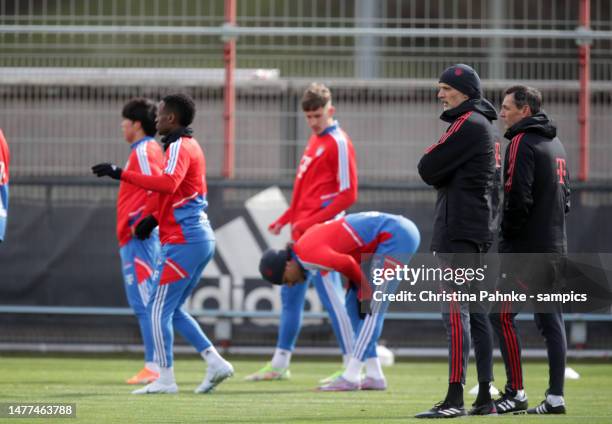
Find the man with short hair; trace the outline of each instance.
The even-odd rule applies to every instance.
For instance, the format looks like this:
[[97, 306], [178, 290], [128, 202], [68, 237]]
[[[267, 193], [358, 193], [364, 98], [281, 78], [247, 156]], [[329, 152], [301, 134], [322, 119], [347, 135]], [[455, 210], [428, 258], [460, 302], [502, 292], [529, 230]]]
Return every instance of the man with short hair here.
[[4, 240], [8, 216], [9, 194], [9, 169], [10, 155], [8, 145], [1, 129], [0, 130], [0, 244]]
[[[511, 141], [506, 151], [504, 166], [504, 195], [499, 248], [501, 255], [501, 276], [498, 287], [500, 291], [514, 290], [536, 294], [541, 291], [558, 291], [557, 283], [562, 272], [564, 259], [567, 252], [566, 215], [569, 211], [570, 180], [565, 149], [556, 134], [556, 126], [541, 108], [542, 96], [538, 90], [522, 85], [515, 85], [505, 91], [500, 116], [506, 127], [505, 137]], [[515, 318], [522, 305], [505, 303], [494, 305], [490, 318], [498, 337], [507, 375], [507, 383], [502, 397], [495, 402], [499, 413], [507, 413], [527, 410], [527, 414], [562, 414], [566, 412], [563, 394], [567, 343], [561, 305], [554, 303], [548, 306], [551, 310], [536, 309], [534, 315], [536, 325], [545, 339], [549, 366], [549, 384], [544, 401], [536, 407], [528, 409], [527, 395], [524, 390], [520, 338], [516, 328]]]
[[[189, 127], [195, 117], [195, 103], [187, 94], [170, 94], [159, 103], [157, 118], [157, 130], [164, 137], [162, 141], [165, 152], [164, 172], [160, 175], [144, 175], [106, 163], [95, 165], [92, 169], [97, 176], [108, 176], [158, 193], [159, 232], [162, 245], [160, 258], [153, 277], [153, 288], [148, 305], [148, 311], [151, 316], [156, 357], [160, 367], [160, 378], [141, 389], [135, 390], [133, 394], [178, 393], [178, 388], [173, 371], [173, 357], [174, 327], [194, 346], [208, 365], [206, 375], [202, 383], [195, 389], [195, 393], [209, 393], [220, 383], [233, 375], [234, 370], [231, 364], [221, 357], [193, 317], [181, 307], [199, 282], [203, 270], [214, 254], [215, 238], [206, 214], [207, 205], [206, 164], [203, 152], [197, 141], [192, 136], [192, 131]], [[153, 229], [152, 223], [140, 232], [144, 236]], [[154, 217], [148, 220], [155, 223]]]
[[[441, 267], [475, 268], [482, 266], [483, 256], [488, 250], [493, 240], [493, 223], [497, 208], [496, 201], [500, 163], [496, 162], [495, 130], [492, 121], [498, 118], [494, 108], [482, 95], [479, 77], [475, 70], [463, 63], [446, 68], [439, 78], [438, 95], [444, 110], [440, 118], [450, 124], [446, 131], [437, 142], [427, 148], [418, 165], [419, 174], [425, 182], [437, 190], [433, 233], [431, 248]], [[490, 394], [490, 384], [493, 379], [492, 332], [486, 309], [480, 303], [454, 302], [442, 302], [442, 316], [446, 328], [449, 352], [449, 383], [446, 397], [427, 411], [416, 415], [417, 418], [450, 418], [466, 415], [463, 396], [471, 339], [474, 343], [479, 386], [478, 395], [469, 415], [490, 415], [496, 413]], [[471, 284], [458, 281], [442, 283], [440, 289], [450, 293], [471, 290]]]
[[[402, 216], [376, 212], [361, 212], [312, 226], [291, 246], [284, 250], [267, 249], [260, 262], [260, 271], [265, 280], [285, 286], [300, 284], [312, 273], [339, 272], [349, 280], [346, 298], [346, 311], [355, 324], [355, 343], [345, 370], [331, 382], [319, 387], [319, 391], [333, 392], [363, 390], [385, 390], [387, 384], [381, 367], [367, 371], [365, 379], [361, 380], [361, 372], [369, 358], [376, 358], [376, 343], [382, 331], [384, 316], [389, 304], [388, 298], [372, 296], [372, 285], [376, 270], [394, 269], [408, 264], [413, 254], [417, 251], [420, 241], [420, 234], [413, 222]], [[395, 293], [400, 280], [392, 279], [376, 286], [381, 296]], [[369, 269], [365, 275], [361, 268], [361, 263], [368, 263]]]
[[[290, 206], [285, 213], [269, 226], [269, 232], [277, 235], [285, 225], [290, 225], [292, 241], [297, 241], [304, 232], [313, 225], [342, 216], [345, 212], [357, 199], [357, 166], [352, 142], [347, 133], [343, 131], [334, 119], [335, 110], [329, 88], [319, 83], [312, 83], [304, 92], [301, 103], [306, 121], [312, 132], [298, 167]], [[301, 326], [306, 292], [312, 280], [322, 302], [330, 317], [331, 324], [342, 351], [345, 366], [353, 348], [353, 327], [345, 311], [340, 276], [335, 272], [327, 273], [323, 276], [314, 271], [306, 283], [281, 287], [282, 308], [276, 349], [270, 363], [246, 379], [251, 381], [280, 380], [289, 378], [289, 364]], [[327, 383], [342, 373], [338, 372], [320, 382]], [[369, 361], [368, 368], [376, 367], [377, 356]]]
[[[160, 248], [157, 230], [148, 239], [140, 240], [136, 234], [137, 225], [144, 217], [143, 213], [148, 203], [154, 202], [154, 195], [149, 191], [122, 181], [119, 186], [117, 201], [117, 236], [127, 299], [138, 320], [145, 351], [145, 365], [137, 374], [127, 380], [127, 384], [149, 384], [159, 377], [159, 368], [154, 359], [154, 350], [150, 316], [147, 311], [152, 276]], [[127, 102], [122, 109], [121, 129], [125, 140], [130, 146], [130, 154], [125, 169], [145, 175], [161, 175], [163, 163], [163, 153], [154, 138], [155, 134], [156, 105], [150, 100], [142, 98], [135, 98]]]

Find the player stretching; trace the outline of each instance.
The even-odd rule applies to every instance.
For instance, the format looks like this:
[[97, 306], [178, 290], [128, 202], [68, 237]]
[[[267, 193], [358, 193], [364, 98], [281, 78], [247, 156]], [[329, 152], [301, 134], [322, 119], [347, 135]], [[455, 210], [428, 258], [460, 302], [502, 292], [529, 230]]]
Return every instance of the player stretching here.
[[9, 162], [10, 158], [8, 145], [3, 134], [2, 130], [0, 130], [0, 244], [4, 239], [5, 234], [8, 212], [9, 190]]
[[[354, 150], [350, 138], [333, 118], [335, 112], [330, 91], [324, 84], [312, 83], [304, 93], [301, 104], [308, 125], [313, 132], [305, 149], [296, 174], [291, 204], [285, 213], [269, 226], [269, 231], [277, 236], [285, 225], [291, 225], [291, 237], [294, 242], [312, 225], [333, 219], [351, 206], [357, 200], [357, 168]], [[312, 280], [324, 306], [329, 314], [332, 326], [344, 357], [345, 366], [353, 347], [351, 322], [345, 311], [340, 278], [337, 273], [329, 273], [324, 276], [313, 272], [310, 279], [304, 284], [281, 287], [282, 308], [276, 349], [271, 362], [257, 372], [247, 377], [249, 381], [279, 380], [289, 378], [289, 364], [301, 326], [306, 292]], [[329, 382], [331, 377], [320, 381]]]
[[[388, 307], [388, 301], [372, 302], [369, 314], [362, 302], [370, 297], [370, 286], [360, 267], [361, 262], [371, 260], [370, 273], [377, 269], [407, 265], [420, 242], [419, 230], [411, 221], [401, 216], [375, 212], [349, 214], [344, 218], [313, 226], [291, 247], [278, 251], [270, 249], [265, 252], [260, 263], [260, 270], [264, 278], [273, 283], [292, 286], [302, 281], [312, 272], [336, 271], [347, 277], [350, 282], [346, 299], [346, 309], [355, 327], [355, 340], [353, 352], [343, 373], [327, 385], [321, 386], [319, 390], [326, 391], [385, 390], [387, 385], [380, 363], [376, 360], [376, 343], [382, 331], [385, 313]], [[384, 293], [394, 293], [400, 281], [389, 281], [376, 288]], [[366, 378], [361, 382], [361, 369], [366, 366]], [[374, 361], [376, 367], [366, 365]]]
[[[121, 181], [117, 201], [117, 236], [127, 299], [138, 320], [145, 350], [145, 366], [135, 375], [126, 381], [129, 384], [148, 384], [159, 377], [159, 368], [154, 359], [153, 337], [150, 318], [147, 312], [147, 308], [153, 271], [160, 249], [158, 231], [153, 232], [148, 239], [140, 240], [135, 236], [136, 224], [143, 218], [146, 204], [154, 202], [153, 194], [140, 187]], [[154, 138], [156, 131], [155, 123], [156, 105], [148, 99], [138, 98], [130, 101], [123, 106], [121, 127], [125, 141], [130, 145], [131, 151], [125, 169], [145, 175], [161, 175], [163, 163], [163, 153]]]
[[221, 357], [195, 320], [181, 307], [199, 281], [202, 271], [214, 254], [215, 238], [205, 212], [207, 208], [205, 170], [205, 157], [198, 143], [191, 135], [192, 131], [188, 126], [192, 123], [195, 113], [195, 104], [189, 96], [182, 94], [174, 94], [165, 97], [159, 104], [157, 119], [157, 130], [161, 134], [165, 152], [165, 167], [162, 175], [150, 176], [127, 170], [123, 170], [115, 165], [105, 163], [94, 166], [93, 171], [99, 176], [109, 176], [158, 193], [161, 248], [161, 256], [153, 276], [153, 289], [148, 305], [148, 310], [151, 316], [156, 357], [160, 367], [159, 379], [139, 390], [135, 390], [133, 394], [166, 393], [178, 393], [173, 370], [173, 351], [174, 327], [194, 346], [208, 364], [207, 372], [202, 384], [195, 389], [195, 393], [207, 393], [224, 380], [233, 375], [233, 366]]

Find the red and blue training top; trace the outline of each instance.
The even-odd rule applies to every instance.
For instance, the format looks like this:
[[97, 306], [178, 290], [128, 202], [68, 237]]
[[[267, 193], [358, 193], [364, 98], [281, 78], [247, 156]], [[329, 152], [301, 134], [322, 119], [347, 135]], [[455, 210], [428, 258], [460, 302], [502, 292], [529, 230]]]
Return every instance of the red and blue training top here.
[[0, 130], [0, 242], [4, 239], [8, 214], [9, 190], [9, 164], [10, 160], [9, 149], [2, 130]]
[[293, 240], [297, 240], [301, 234], [313, 225], [333, 218], [347, 209], [356, 201], [358, 185], [356, 159], [352, 142], [348, 135], [340, 128], [336, 120], [332, 125], [319, 134], [314, 134], [310, 137], [298, 167], [294, 183], [292, 199], [289, 208], [276, 222], [283, 225], [290, 224], [299, 231], [292, 233]]
[[207, 187], [205, 175], [206, 165], [204, 153], [196, 140], [190, 136], [183, 136], [169, 145], [165, 153], [164, 171], [161, 175], [155, 176], [143, 175], [133, 171], [124, 171], [121, 176], [121, 180], [158, 193], [158, 212], [156, 217], [159, 223], [161, 244], [183, 244], [214, 240], [214, 234], [209, 224], [206, 211], [208, 204], [206, 199]]
[[[152, 209], [156, 207], [154, 198], [156, 195], [147, 190], [135, 185], [129, 183], [125, 181], [121, 181], [117, 201], [117, 236], [120, 248], [132, 239], [136, 224], [144, 217], [144, 213], [147, 203], [154, 203], [148, 208]], [[164, 158], [161, 148], [153, 137], [146, 137], [131, 144], [131, 152], [125, 167], [125, 171], [131, 171], [145, 175], [161, 175], [163, 167]]]
[[[382, 213], [363, 212], [349, 215], [340, 219], [326, 222], [312, 227], [294, 244], [293, 251], [304, 268], [308, 270], [338, 271], [359, 287], [366, 287], [368, 279], [364, 276], [360, 265], [363, 259], [374, 253], [382, 253], [377, 251], [381, 244], [392, 239], [397, 231], [397, 222], [398, 216]], [[397, 253], [401, 252], [401, 248], [396, 248]]]

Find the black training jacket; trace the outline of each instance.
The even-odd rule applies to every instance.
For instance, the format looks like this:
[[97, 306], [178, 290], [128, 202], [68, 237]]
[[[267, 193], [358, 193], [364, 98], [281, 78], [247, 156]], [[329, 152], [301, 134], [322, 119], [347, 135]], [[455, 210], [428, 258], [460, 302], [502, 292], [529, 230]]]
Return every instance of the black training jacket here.
[[469, 240], [481, 246], [492, 242], [494, 231], [493, 225], [497, 212], [501, 165], [500, 153], [497, 132], [491, 122], [498, 118], [494, 108], [486, 99], [469, 99], [457, 107], [444, 112], [439, 118], [451, 124], [439, 140], [426, 150], [418, 165], [419, 174], [424, 181], [437, 189], [433, 234], [431, 249], [438, 251], [453, 240]]
[[567, 248], [565, 215], [570, 211], [570, 180], [566, 152], [561, 142], [556, 136], [556, 127], [545, 113], [541, 112], [530, 117], [524, 118], [507, 130], [505, 137], [511, 141], [507, 148], [504, 163], [504, 195], [499, 252], [537, 253], [567, 253]]

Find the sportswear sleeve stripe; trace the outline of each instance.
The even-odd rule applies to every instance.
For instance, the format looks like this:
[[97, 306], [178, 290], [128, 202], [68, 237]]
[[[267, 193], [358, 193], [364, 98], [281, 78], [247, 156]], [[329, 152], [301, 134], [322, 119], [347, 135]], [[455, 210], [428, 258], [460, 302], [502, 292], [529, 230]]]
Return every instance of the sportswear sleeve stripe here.
[[149, 162], [147, 155], [147, 144], [146, 142], [139, 145], [136, 150], [138, 161], [142, 174], [147, 175], [151, 175], [151, 170]]
[[343, 221], [342, 226], [348, 233], [353, 239], [356, 243], [360, 247], [364, 245], [363, 241], [361, 239], [357, 233], [345, 222], [344, 223]]
[[465, 121], [470, 117], [473, 112], [470, 111], [457, 119], [445, 133], [440, 139], [440, 140], [429, 147], [425, 151], [426, 154], [429, 153], [437, 147], [445, 142], [449, 136], [453, 134], [458, 131]]
[[349, 165], [349, 155], [347, 142], [345, 138], [342, 134], [338, 132], [334, 132], [333, 136], [336, 141], [338, 150], [338, 167], [339, 193], [349, 188], [351, 184], [350, 180]]
[[524, 134], [525, 133], [521, 133], [514, 137], [511, 143], [509, 163], [508, 172], [508, 178], [504, 187], [506, 192], [509, 192], [512, 187], [513, 177], [516, 161], [516, 157], [520, 143], [520, 142]]
[[171, 144], [170, 148], [168, 161], [167, 166], [164, 172], [166, 174], [173, 174], [177, 163], [181, 145], [183, 139], [180, 139], [175, 142]]

